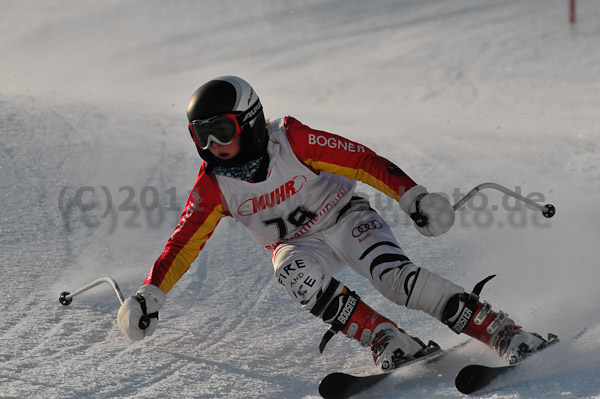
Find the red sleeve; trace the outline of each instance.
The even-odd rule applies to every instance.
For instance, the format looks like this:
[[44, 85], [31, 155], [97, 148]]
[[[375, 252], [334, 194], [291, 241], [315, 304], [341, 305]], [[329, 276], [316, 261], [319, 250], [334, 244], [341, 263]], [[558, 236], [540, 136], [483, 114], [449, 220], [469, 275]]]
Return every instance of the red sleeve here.
[[221, 218], [227, 215], [221, 201], [222, 196], [215, 177], [213, 175], [204, 173], [204, 167], [202, 167], [173, 234], [167, 242], [163, 252], [154, 264], [144, 283], [159, 286], [166, 294], [189, 268], [214, 231]]
[[292, 117], [286, 117], [285, 124], [288, 139], [296, 156], [305, 164], [312, 169], [332, 173], [361, 181], [398, 200], [407, 190], [417, 184], [397, 166], [385, 158], [378, 155], [367, 147], [340, 136], [322, 131], [314, 130], [302, 124]]

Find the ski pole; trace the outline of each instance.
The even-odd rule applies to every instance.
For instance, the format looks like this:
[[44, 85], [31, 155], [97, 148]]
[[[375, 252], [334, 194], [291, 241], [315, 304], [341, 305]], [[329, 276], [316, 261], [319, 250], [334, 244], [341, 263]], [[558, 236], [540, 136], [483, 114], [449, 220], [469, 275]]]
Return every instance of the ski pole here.
[[479, 191], [488, 188], [495, 189], [534, 207], [540, 210], [545, 218], [552, 218], [556, 212], [555, 207], [551, 204], [541, 205], [530, 199], [497, 183], [491, 183], [489, 182], [480, 184], [475, 187], [453, 205], [454, 210], [456, 210], [462, 206]]
[[[475, 187], [453, 205], [455, 211], [461, 207], [478, 192], [484, 189], [491, 188], [503, 192], [503, 193], [532, 206], [540, 210], [545, 218], [550, 218], [555, 215], [556, 211], [555, 207], [551, 204], [541, 205], [530, 199], [516, 192], [496, 183], [489, 182], [480, 184]], [[410, 215], [410, 216], [418, 227], [424, 227], [427, 223], [427, 217], [418, 211]]]
[[101, 277], [71, 293], [66, 291], [62, 292], [59, 296], [59, 302], [65, 306], [69, 305], [72, 301], [74, 296], [78, 295], [90, 289], [103, 283], [109, 283], [112, 287], [118, 298], [121, 304], [124, 302], [124, 298], [115, 280], [109, 277]]

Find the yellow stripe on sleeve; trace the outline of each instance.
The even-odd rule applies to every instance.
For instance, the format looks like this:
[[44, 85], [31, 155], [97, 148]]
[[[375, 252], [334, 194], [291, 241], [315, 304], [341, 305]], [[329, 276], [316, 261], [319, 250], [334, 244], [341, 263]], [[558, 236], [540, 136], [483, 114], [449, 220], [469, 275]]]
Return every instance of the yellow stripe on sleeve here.
[[214, 231], [221, 218], [226, 216], [222, 205], [218, 205], [213, 210], [206, 218], [199, 228], [182, 248], [178, 252], [163, 280], [159, 286], [164, 292], [168, 292], [183, 275], [188, 269]]
[[311, 159], [307, 159], [306, 164], [311, 167], [326, 172], [331, 173], [360, 181], [376, 189], [397, 200], [400, 198], [399, 194], [388, 185], [376, 177], [361, 169], [346, 167], [335, 164], [322, 161], [314, 161]]

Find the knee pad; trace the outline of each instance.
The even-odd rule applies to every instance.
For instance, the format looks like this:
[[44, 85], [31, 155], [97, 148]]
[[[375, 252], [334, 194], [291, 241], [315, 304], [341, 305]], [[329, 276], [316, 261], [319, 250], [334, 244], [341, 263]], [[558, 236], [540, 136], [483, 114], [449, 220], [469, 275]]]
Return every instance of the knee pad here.
[[406, 304], [406, 308], [421, 310], [441, 321], [444, 317], [444, 313], [450, 300], [457, 294], [461, 294], [465, 292], [463, 288], [449, 281], [434, 273], [422, 268], [420, 268], [416, 277]]
[[291, 250], [281, 255], [283, 257], [277, 259], [277, 264], [274, 271], [277, 280], [285, 289], [290, 298], [298, 302], [307, 310], [311, 310], [317, 301], [323, 291], [329, 284], [331, 277], [324, 274], [316, 259], [306, 252]]

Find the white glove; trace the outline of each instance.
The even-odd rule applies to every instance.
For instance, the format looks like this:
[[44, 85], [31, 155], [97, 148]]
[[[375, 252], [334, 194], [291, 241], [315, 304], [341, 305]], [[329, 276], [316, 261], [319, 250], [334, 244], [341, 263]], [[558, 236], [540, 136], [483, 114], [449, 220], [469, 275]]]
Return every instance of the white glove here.
[[400, 199], [400, 207], [413, 219], [416, 229], [425, 236], [438, 236], [447, 232], [453, 226], [455, 219], [455, 212], [453, 207], [447, 199], [439, 194], [435, 193], [428, 193], [423, 186], [417, 185], [408, 190]]
[[132, 340], [137, 341], [141, 340], [146, 336], [151, 336], [157, 327], [158, 321], [158, 312], [162, 307], [165, 301], [166, 297], [165, 293], [157, 286], [150, 284], [146, 284], [136, 291], [136, 295], [129, 298], [124, 301], [119, 310], [117, 318], [119, 328], [124, 335]]

